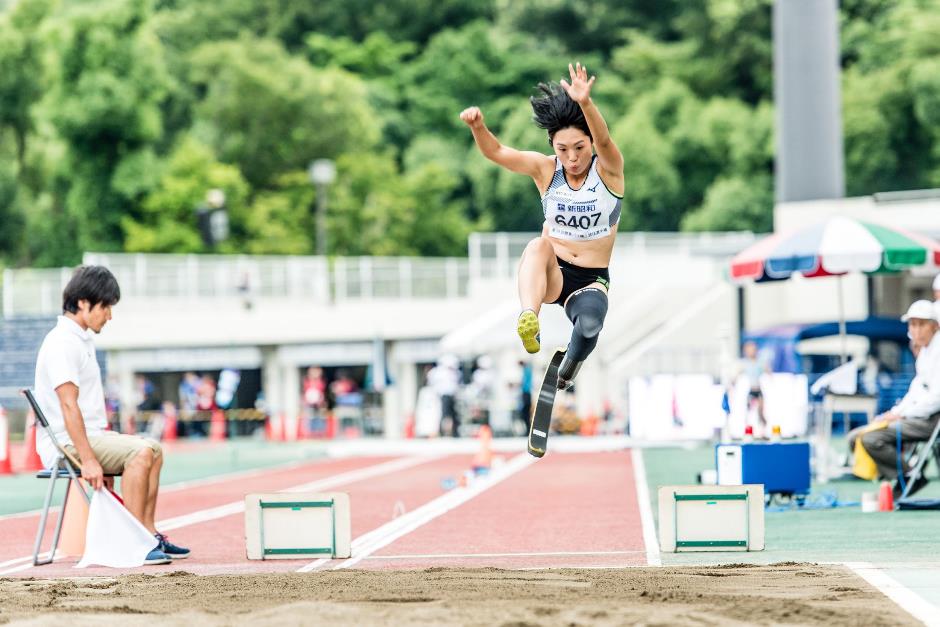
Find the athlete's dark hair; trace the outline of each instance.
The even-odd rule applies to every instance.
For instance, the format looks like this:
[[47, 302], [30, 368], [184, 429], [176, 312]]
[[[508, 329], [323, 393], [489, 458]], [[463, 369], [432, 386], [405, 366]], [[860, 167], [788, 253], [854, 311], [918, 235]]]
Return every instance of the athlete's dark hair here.
[[120, 289], [117, 281], [113, 274], [104, 266], [89, 265], [91, 266], [79, 266], [74, 272], [63, 292], [63, 312], [77, 313], [79, 300], [87, 300], [91, 309], [100, 303], [110, 306], [116, 304], [120, 299]]
[[572, 100], [566, 91], [559, 85], [555, 83], [539, 83], [537, 87], [541, 95], [529, 97], [534, 114], [533, 119], [537, 126], [548, 131], [550, 146], [556, 133], [564, 128], [575, 127], [591, 137], [591, 133], [580, 105]]

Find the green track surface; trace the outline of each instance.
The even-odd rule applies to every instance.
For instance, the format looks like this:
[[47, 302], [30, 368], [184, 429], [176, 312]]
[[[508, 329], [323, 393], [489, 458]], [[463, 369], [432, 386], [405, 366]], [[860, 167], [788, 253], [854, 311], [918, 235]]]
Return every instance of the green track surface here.
[[[916, 564], [936, 563], [940, 556], [940, 511], [901, 511], [886, 513], [863, 513], [859, 504], [854, 506], [812, 510], [769, 511], [765, 513], [765, 550], [758, 552], [722, 552], [663, 554], [663, 565], [733, 563], [770, 563], [786, 561], [807, 562], [864, 562]], [[697, 484], [697, 473], [704, 469], [714, 468], [714, 446], [698, 446], [693, 448], [650, 448], [643, 451], [653, 515], [658, 518], [657, 491], [659, 486]], [[876, 482], [845, 480], [813, 485], [813, 494], [835, 491], [840, 502], [859, 502], [863, 491], [877, 491]], [[916, 497], [940, 497], [940, 482], [935, 465], [931, 464], [926, 472], [930, 482]]]
[[[197, 449], [174, 451], [167, 455], [162, 474], [162, 485], [166, 486], [181, 482], [208, 478], [223, 474], [282, 465], [294, 462], [325, 457], [324, 445], [318, 442], [270, 443], [249, 439], [229, 440], [224, 444], [201, 447]], [[35, 510], [41, 507], [48, 482], [35, 478], [31, 473], [0, 477], [0, 515]], [[61, 497], [61, 488], [57, 488], [57, 502]]]

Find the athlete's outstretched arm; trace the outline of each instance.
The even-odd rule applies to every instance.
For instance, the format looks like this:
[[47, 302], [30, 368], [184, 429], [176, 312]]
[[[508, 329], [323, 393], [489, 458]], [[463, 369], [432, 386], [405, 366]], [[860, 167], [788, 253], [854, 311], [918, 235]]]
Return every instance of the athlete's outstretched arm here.
[[532, 151], [521, 151], [501, 144], [492, 132], [484, 124], [482, 111], [477, 107], [469, 107], [460, 113], [460, 118], [471, 130], [476, 144], [481, 153], [489, 160], [513, 172], [527, 175], [533, 178], [538, 184], [546, 157], [544, 154]]
[[590, 91], [597, 77], [593, 76], [589, 78], [585, 67], [578, 63], [575, 67], [569, 64], [570, 84], [563, 79], [559, 82], [573, 100], [578, 103], [583, 112], [592, 136], [598, 159], [598, 164], [605, 172], [618, 179], [622, 178], [624, 163], [623, 156], [612, 139], [607, 125], [602, 115], [590, 97]]

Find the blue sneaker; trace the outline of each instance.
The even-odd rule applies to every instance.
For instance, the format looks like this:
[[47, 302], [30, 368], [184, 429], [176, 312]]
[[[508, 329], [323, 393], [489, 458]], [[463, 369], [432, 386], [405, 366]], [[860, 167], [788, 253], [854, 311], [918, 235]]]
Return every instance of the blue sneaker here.
[[172, 559], [180, 559], [187, 558], [191, 551], [187, 548], [180, 547], [168, 541], [168, 537], [158, 532], [155, 536], [159, 542], [158, 549]]
[[155, 548], [146, 556], [144, 564], [147, 565], [155, 565], [168, 564], [172, 561], [169, 556], [158, 548]]

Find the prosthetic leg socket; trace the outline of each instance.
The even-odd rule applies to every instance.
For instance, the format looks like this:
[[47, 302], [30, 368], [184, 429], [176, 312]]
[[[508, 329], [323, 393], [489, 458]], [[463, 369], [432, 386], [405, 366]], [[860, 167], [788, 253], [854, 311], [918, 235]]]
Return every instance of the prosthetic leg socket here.
[[608, 299], [606, 293], [599, 288], [587, 287], [573, 293], [566, 302], [565, 307], [566, 314], [573, 324], [572, 335], [564, 358], [559, 368], [558, 379], [558, 389], [566, 389], [571, 386], [584, 361], [596, 346], [608, 309]]

